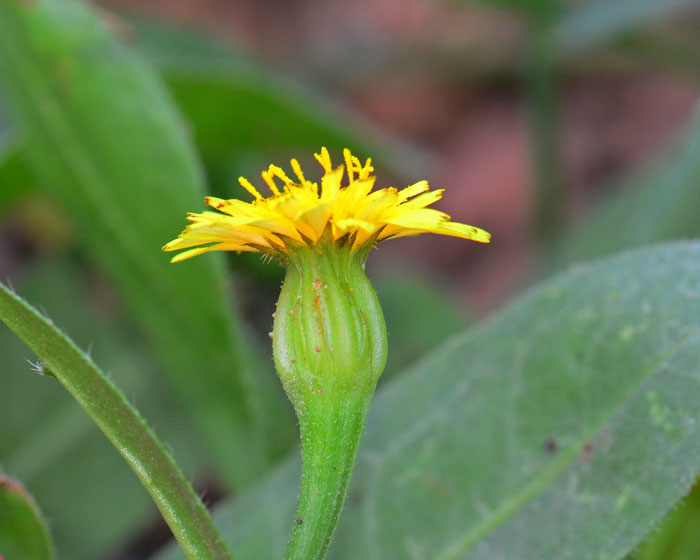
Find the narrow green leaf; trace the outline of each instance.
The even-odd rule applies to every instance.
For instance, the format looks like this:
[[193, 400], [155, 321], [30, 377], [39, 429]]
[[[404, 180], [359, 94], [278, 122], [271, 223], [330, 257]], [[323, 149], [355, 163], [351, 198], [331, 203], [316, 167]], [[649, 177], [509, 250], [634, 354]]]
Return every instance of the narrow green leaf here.
[[700, 557], [700, 518], [700, 486], [696, 485], [690, 495], [678, 509], [672, 513], [659, 530], [651, 535], [649, 541], [644, 544], [638, 554], [630, 555], [636, 560], [695, 560]]
[[23, 150], [14, 144], [8, 144], [4, 148], [0, 140], [0, 212], [12, 203], [26, 195], [36, 190], [37, 186], [35, 178], [28, 168], [22, 156]]
[[21, 142], [15, 125], [11, 121], [6, 109], [4, 99], [0, 93], [0, 213], [8, 205], [33, 189], [35, 183], [21, 157]]
[[[641, 541], [690, 487], [699, 472], [700, 422], [697, 404], [700, 364], [700, 242], [684, 242], [637, 251], [576, 268], [538, 288], [483, 325], [452, 339], [446, 346], [385, 387], [373, 404], [355, 478], [330, 558], [340, 560], [353, 558], [490, 559], [536, 558], [540, 560], [621, 558]], [[281, 545], [268, 528], [292, 523], [295, 475], [292, 462], [268, 478], [219, 517], [231, 545], [240, 558], [273, 558]], [[271, 496], [280, 496], [278, 510], [261, 512], [268, 504]], [[247, 518], [261, 523], [243, 528], [237, 524]]]
[[227, 560], [230, 556], [216, 528], [200, 500], [173, 460], [136, 410], [130, 405], [119, 391], [83, 352], [51, 323], [19, 297], [0, 283], [0, 319], [35, 352], [39, 359], [35, 367], [38, 372], [57, 378], [88, 414], [127, 462], [151, 496], [186, 555], [190, 559]]
[[[21, 341], [8, 330], [0, 328], [0, 387], [0, 465], [29, 486], [51, 524], [51, 531], [56, 548], [63, 558], [94, 558], [108, 550], [118, 549], [159, 515], [155, 507], [128, 467], [86, 415], [54, 379], [30, 373], [36, 359]], [[72, 258], [45, 256], [22, 267], [21, 274], [13, 274], [13, 282], [19, 292], [35, 303], [81, 347], [90, 348], [90, 355], [108, 371], [111, 379], [139, 408], [168, 446], [185, 472], [196, 474], [204, 464], [202, 442], [180, 408], [172, 405], [176, 401], [172, 392], [160, 377], [148, 347], [112, 306], [104, 306], [110, 295], [93, 270], [84, 272]], [[56, 471], [61, 473], [58, 485]]]
[[254, 374], [242, 366], [240, 333], [231, 319], [231, 305], [218, 256], [172, 267], [159, 248], [182, 229], [184, 213], [202, 206], [202, 175], [182, 124], [158, 81], [130, 51], [114, 40], [92, 11], [75, 0], [22, 2], [0, 0], [0, 69], [28, 140], [28, 158], [34, 169], [71, 214], [86, 247], [117, 283], [132, 311], [154, 343], [176, 390], [204, 431], [211, 452], [233, 484], [241, 485], [255, 476], [263, 464], [282, 446], [287, 434], [280, 426], [293, 426], [279, 418], [288, 410], [271, 372]]
[[[214, 517], [238, 560], [277, 560], [283, 558], [289, 536], [290, 522], [295, 520], [296, 501], [298, 496], [300, 472], [300, 460], [296, 457], [290, 457], [278, 466], [266, 473], [249, 489], [219, 508]], [[183, 556], [179, 548], [172, 543], [156, 555], [154, 560], [181, 560]], [[347, 554], [357, 549], [359, 545], [353, 544]], [[330, 560], [334, 557], [332, 550], [328, 557]]]
[[0, 474], [0, 557], [9, 560], [50, 560], [53, 556], [53, 551], [49, 533], [42, 515], [32, 498], [19, 483]]
[[695, 116], [682, 136], [653, 167], [640, 170], [610, 191], [613, 193], [602, 200], [582, 225], [563, 238], [557, 245], [546, 266], [547, 270], [557, 270], [580, 260], [606, 255], [618, 251], [651, 243], [700, 236], [700, 122], [700, 111]]

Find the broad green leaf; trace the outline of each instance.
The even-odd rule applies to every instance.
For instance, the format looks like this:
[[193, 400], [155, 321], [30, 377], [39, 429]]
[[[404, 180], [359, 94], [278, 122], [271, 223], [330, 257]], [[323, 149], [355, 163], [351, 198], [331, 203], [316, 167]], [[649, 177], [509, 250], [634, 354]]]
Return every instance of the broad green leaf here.
[[[384, 388], [373, 403], [359, 465], [330, 559], [356, 558], [485, 559], [614, 559], [623, 557], [655, 527], [678, 499], [687, 492], [699, 472], [700, 424], [697, 402], [700, 366], [700, 242], [683, 242], [633, 252], [579, 267], [542, 285], [484, 324], [458, 336]], [[292, 524], [297, 477], [291, 461], [221, 514], [220, 522], [238, 558], [274, 559], [283, 543], [275, 527]], [[276, 511], [268, 508], [273, 496], [279, 497]], [[246, 519], [255, 520], [254, 526], [240, 524]]]
[[9, 560], [49, 560], [54, 557], [49, 533], [45, 522], [33, 499], [19, 483], [0, 474], [0, 557]]
[[270, 372], [253, 372], [242, 366], [240, 333], [231, 318], [232, 309], [218, 256], [172, 266], [159, 248], [183, 228], [185, 212], [202, 206], [202, 173], [182, 124], [160, 83], [140, 60], [113, 38], [91, 10], [75, 0], [23, 2], [0, 0], [0, 70], [26, 135], [28, 161], [72, 216], [83, 243], [116, 282], [133, 313], [157, 348], [169, 378], [180, 397], [179, 406], [187, 407], [204, 432], [209, 451], [235, 486], [254, 478], [261, 466], [285, 444], [286, 406]]
[[[0, 387], [0, 464], [4, 470], [22, 479], [31, 489], [49, 519], [57, 549], [63, 558], [92, 558], [104, 551], [120, 548], [158, 514], [128, 467], [83, 412], [54, 379], [32, 373], [33, 354], [12, 333], [0, 328]], [[91, 355], [110, 372], [110, 378], [136, 402], [187, 472], [194, 473], [202, 465], [201, 446], [170, 391], [157, 376], [147, 347], [134, 332], [128, 329], [119, 313], [103, 302], [110, 297], [92, 271], [87, 275], [78, 268], [75, 262], [43, 258], [24, 270], [14, 283], [19, 291], [35, 302], [81, 346], [91, 349]]]
[[381, 303], [386, 322], [389, 339], [389, 353], [386, 367], [379, 383], [384, 383], [400, 371], [420, 358], [456, 333], [464, 330], [467, 325], [465, 314], [461, 313], [449, 293], [445, 293], [445, 286], [436, 278], [429, 278], [415, 270], [405, 269], [386, 270], [373, 284]]
[[549, 270], [560, 269], [569, 264], [580, 260], [609, 254], [617, 251], [650, 243], [700, 236], [700, 122], [700, 113], [697, 113], [683, 135], [653, 167], [640, 170], [611, 190], [611, 194], [602, 200], [582, 225], [563, 238], [557, 245], [547, 264]]

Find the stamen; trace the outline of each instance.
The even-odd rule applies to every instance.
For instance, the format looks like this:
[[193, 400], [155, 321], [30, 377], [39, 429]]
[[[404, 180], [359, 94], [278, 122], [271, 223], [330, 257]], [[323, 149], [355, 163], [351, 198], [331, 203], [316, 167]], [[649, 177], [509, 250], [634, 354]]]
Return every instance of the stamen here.
[[243, 177], [239, 177], [239, 182], [244, 189], [254, 196], [256, 200], [262, 200], [263, 198], [262, 196], [251, 183], [247, 179]]
[[352, 155], [349, 149], [345, 148], [343, 151], [347, 172], [348, 178], [348, 183], [352, 183], [354, 179], [354, 173], [355, 169]]
[[276, 176], [282, 180], [285, 184], [287, 186], [293, 185], [294, 183], [279, 166], [271, 165], [270, 164], [269, 171], [272, 175]]
[[367, 158], [365, 165], [360, 169], [359, 174], [359, 178], [363, 180], [364, 180], [368, 179], [371, 174], [374, 170], [374, 169], [371, 164], [372, 161], [371, 158]]
[[302, 185], [305, 183], [305, 178], [302, 171], [300, 166], [297, 160], [293, 158], [291, 161], [291, 165], [294, 172]]
[[273, 175], [269, 169], [268, 171], [264, 171], [260, 174], [270, 189], [272, 193], [276, 196], [280, 194], [280, 192], [275, 184], [274, 180]]
[[315, 157], [320, 164], [324, 169], [325, 173], [330, 173], [332, 170], [332, 165], [329, 153], [326, 147], [322, 147], [321, 154], [314, 154]]

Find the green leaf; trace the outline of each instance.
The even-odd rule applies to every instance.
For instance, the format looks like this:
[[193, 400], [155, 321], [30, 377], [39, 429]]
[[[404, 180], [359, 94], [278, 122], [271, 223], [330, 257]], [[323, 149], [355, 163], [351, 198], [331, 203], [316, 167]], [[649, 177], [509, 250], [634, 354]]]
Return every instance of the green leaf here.
[[[53, 378], [29, 373], [35, 358], [15, 335], [0, 328], [0, 354], [2, 358], [0, 402], [0, 465], [29, 486], [49, 518], [56, 547], [65, 558], [92, 558], [104, 551], [120, 547], [159, 514], [128, 467], [80, 408]], [[182, 411], [173, 405], [174, 395], [158, 376], [147, 347], [113, 307], [104, 303], [113, 297], [92, 269], [86, 274], [74, 260], [43, 257], [23, 269], [15, 284], [18, 290], [38, 305], [82, 347], [91, 349], [90, 354], [110, 373], [110, 377], [139, 407], [171, 449], [185, 472], [196, 472], [202, 465], [202, 445]]]
[[[697, 392], [700, 377], [700, 243], [686, 242], [637, 251], [576, 268], [536, 289], [487, 322], [455, 338], [382, 390], [372, 406], [356, 474], [330, 558], [513, 559], [619, 559], [641, 541], [690, 487], [700, 470], [697, 454], [700, 438]], [[292, 523], [296, 483], [292, 462], [263, 480], [255, 492], [245, 494], [219, 517], [235, 553], [241, 558], [274, 558], [281, 545], [269, 528]], [[272, 496], [279, 497], [276, 511], [267, 510]], [[255, 525], [237, 525], [245, 519], [256, 520]]]
[[36, 190], [37, 185], [34, 177], [28, 168], [22, 156], [23, 150], [15, 145], [8, 145], [4, 147], [0, 144], [0, 186], [0, 213], [8, 206], [19, 199]]
[[142, 20], [130, 20], [129, 24], [135, 47], [162, 73], [174, 97], [193, 129], [195, 139], [210, 171], [224, 175], [223, 182], [234, 185], [244, 166], [257, 172], [270, 163], [269, 158], [282, 158], [276, 163], [281, 164], [290, 155], [313, 163], [312, 154], [323, 146], [337, 152], [347, 147], [374, 159], [401, 176], [421, 176], [434, 161], [431, 155], [407, 144], [362, 120], [359, 116], [339, 107], [313, 83], [304, 85], [279, 71], [273, 71], [255, 63], [251, 55], [209, 36], [159, 23]]
[[700, 555], [700, 533], [697, 529], [700, 525], [700, 486], [696, 486], [681, 506], [666, 519], [660, 530], [652, 535], [649, 541], [644, 544], [638, 554], [631, 555], [636, 560], [696, 560]]
[[54, 558], [51, 542], [46, 524], [40, 512], [33, 499], [19, 483], [0, 474], [0, 557], [9, 560], [41, 560]]
[[35, 182], [21, 158], [21, 152], [19, 136], [16, 128], [9, 118], [2, 95], [0, 95], [0, 213], [10, 204], [33, 189]]
[[445, 285], [436, 278], [429, 278], [416, 270], [391, 268], [381, 275], [373, 283], [383, 310], [389, 338], [389, 353], [386, 367], [379, 383], [384, 383], [407, 366], [413, 363], [456, 333], [465, 329], [467, 325], [465, 314], [461, 313], [449, 293], [445, 293]]
[[310, 96], [305, 97], [299, 85], [283, 80], [279, 75], [257, 67], [246, 57], [229, 46], [210, 37], [148, 21], [134, 20], [130, 24], [136, 47], [164, 76], [180, 108], [194, 128], [194, 136], [201, 151], [210, 161], [221, 163], [237, 153], [275, 152], [286, 146], [319, 149], [322, 142], [328, 142], [330, 146], [341, 148], [347, 144], [357, 144], [358, 138], [339, 123], [340, 117], [336, 115], [329, 116], [325, 111], [314, 111]]
[[157, 348], [182, 405], [188, 408], [204, 432], [210, 453], [234, 485], [244, 485], [286, 443], [286, 406], [271, 372], [253, 372], [242, 366], [240, 333], [231, 318], [231, 306], [218, 255], [172, 267], [159, 248], [183, 229], [185, 212], [202, 207], [202, 174], [183, 126], [162, 87], [148, 68], [125, 47], [113, 39], [92, 11], [75, 0], [23, 2], [0, 0], [0, 69], [27, 137], [28, 158], [41, 180], [67, 208], [85, 245], [116, 282], [133, 313]]
[[[250, 489], [237, 496], [234, 502], [229, 502], [218, 509], [214, 516], [237, 560], [275, 560], [283, 558], [290, 532], [290, 520], [295, 520], [296, 501], [298, 496], [300, 472], [300, 461], [295, 457], [287, 460], [261, 477]], [[178, 547], [171, 544], [155, 556], [155, 560], [179, 560], [184, 557]], [[350, 554], [359, 548], [356, 542], [347, 553]], [[341, 516], [341, 527], [343, 523], [344, 512]], [[331, 551], [329, 559], [334, 558]]]
[[582, 225], [563, 238], [556, 246], [546, 265], [547, 270], [557, 270], [577, 261], [609, 254], [620, 250], [663, 241], [700, 236], [700, 122], [700, 113], [697, 113], [681, 138], [666, 150], [666, 154], [652, 167], [640, 170], [611, 190], [612, 194], [601, 200]]

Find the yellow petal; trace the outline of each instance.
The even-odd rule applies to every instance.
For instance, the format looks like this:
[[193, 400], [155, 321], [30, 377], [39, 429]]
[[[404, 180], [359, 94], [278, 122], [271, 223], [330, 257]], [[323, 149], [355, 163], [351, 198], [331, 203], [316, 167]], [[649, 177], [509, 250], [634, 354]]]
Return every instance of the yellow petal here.
[[429, 209], [421, 208], [404, 213], [386, 220], [386, 223], [411, 229], [420, 229], [433, 231], [438, 229], [442, 223], [449, 219], [448, 215], [433, 209]]
[[[333, 244], [351, 243], [353, 250], [388, 238], [433, 233], [486, 242], [490, 241], [490, 234], [473, 226], [451, 222], [448, 215], [430, 207], [442, 197], [443, 189], [430, 191], [428, 181], [420, 181], [399, 191], [392, 187], [376, 190], [371, 158], [364, 165], [348, 149], [343, 152], [344, 165], [334, 168], [328, 150], [323, 147], [320, 153], [315, 155], [324, 172], [319, 184], [307, 180], [297, 160], [291, 160], [291, 167], [299, 182], [294, 181], [279, 167], [271, 165], [261, 174], [271, 190], [271, 196], [265, 197], [245, 178], [239, 178], [240, 183], [256, 199], [251, 202], [241, 200], [207, 197], [204, 202], [215, 210], [188, 214], [189, 224], [178, 238], [163, 246], [164, 251], [184, 251], [173, 259], [179, 261], [213, 250], [259, 251], [276, 256], [295, 249], [296, 243], [313, 245], [328, 237]], [[284, 189], [278, 188], [277, 179], [284, 183]], [[347, 171], [346, 185], [341, 184]]]
[[298, 219], [300, 224], [306, 225], [312, 230], [312, 235], [306, 234], [313, 242], [317, 241], [322, 235], [330, 216], [330, 205], [327, 203], [319, 203], [299, 215]]
[[455, 222], [446, 222], [441, 225], [436, 233], [459, 237], [483, 243], [489, 243], [491, 238], [491, 234], [477, 227]]
[[429, 186], [428, 181], [423, 180], [418, 182], [399, 191], [398, 196], [398, 202], [402, 203], [410, 198], [428, 190]]
[[330, 172], [327, 172], [323, 177], [321, 181], [321, 195], [320, 199], [322, 202], [331, 203], [337, 199], [343, 174], [343, 167], [341, 166]]
[[242, 245], [238, 245], [230, 243], [219, 243], [214, 245], [185, 251], [176, 255], [171, 259], [171, 263], [176, 263], [204, 253], [217, 250], [238, 251], [256, 251], [257, 249]]

